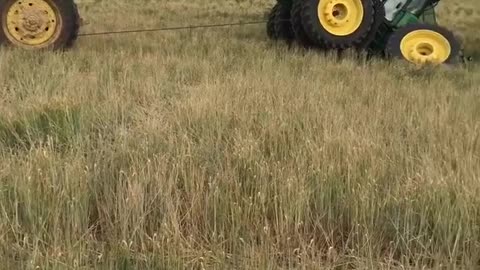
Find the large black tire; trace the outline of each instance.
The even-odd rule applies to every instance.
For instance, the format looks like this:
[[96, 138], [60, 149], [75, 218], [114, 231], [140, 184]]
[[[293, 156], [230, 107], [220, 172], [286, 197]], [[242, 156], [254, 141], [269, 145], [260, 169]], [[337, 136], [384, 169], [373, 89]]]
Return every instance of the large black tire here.
[[302, 22], [301, 13], [304, 0], [293, 0], [293, 4], [291, 10], [291, 22], [294, 35], [296, 40], [299, 45], [305, 48], [313, 48], [314, 44], [309, 37], [305, 31]]
[[420, 23], [415, 23], [403, 27], [392, 33], [388, 39], [385, 49], [385, 54], [387, 58], [394, 59], [399, 59], [408, 60], [403, 54], [401, 48], [401, 44], [406, 35], [414, 31], [421, 30], [429, 30], [439, 34], [445, 38], [448, 42], [450, 47], [450, 53], [445, 61], [441, 62], [441, 64], [451, 65], [455, 65], [461, 63], [462, 54], [462, 50], [461, 45], [459, 41], [452, 32], [445, 28], [441, 26], [437, 25], [426, 24]]
[[[46, 3], [54, 10], [57, 20], [53, 23], [57, 24], [57, 29], [51, 38], [40, 44], [34, 44], [36, 45], [29, 44], [22, 39], [15, 38], [8, 31], [6, 26], [7, 24], [7, 12], [15, 5], [22, 3], [22, 0], [0, 0], [0, 20], [1, 24], [0, 31], [0, 44], [10, 45], [32, 50], [45, 49], [50, 49], [54, 50], [67, 48], [72, 46], [78, 35], [79, 27], [79, 16], [77, 7], [73, 0], [42, 0]], [[59, 18], [62, 22], [61, 27], [58, 27]]]
[[268, 18], [266, 28], [267, 35], [270, 39], [274, 40], [278, 39], [277, 38], [275, 31], [275, 16], [276, 16], [279, 5], [279, 3], [277, 3], [271, 10], [268, 16]]
[[273, 24], [275, 36], [280, 40], [290, 43], [295, 37], [292, 26], [291, 21], [291, 5], [286, 3], [278, 2], [278, 8], [276, 9], [276, 13], [274, 17], [274, 22]]
[[359, 27], [350, 34], [342, 36], [333, 34], [326, 30], [320, 22], [318, 14], [318, 6], [323, 1], [330, 1], [328, 0], [304, 0], [301, 10], [302, 23], [306, 32], [309, 37], [316, 45], [326, 49], [338, 49], [357, 48], [364, 49], [368, 47], [375, 37], [375, 34], [384, 18], [385, 14], [385, 10], [381, 0], [360, 0], [363, 7], [363, 17], [361, 20]]
[[382, 57], [382, 58], [386, 57], [385, 52], [385, 46], [393, 30], [386, 19], [384, 19], [384, 22], [380, 23], [380, 25], [378, 29], [376, 35], [375, 33], [374, 38], [367, 49], [370, 56], [375, 56]]
[[71, 37], [66, 45], [67, 48], [69, 48], [73, 46], [75, 42], [78, 38], [80, 27], [81, 22], [81, 18], [79, 13], [77, 4], [74, 3], [74, 9], [75, 15], [74, 22], [75, 22]]
[[384, 4], [382, 0], [373, 0], [374, 10], [375, 12], [374, 17], [374, 21], [371, 29], [372, 29], [367, 35], [364, 41], [358, 47], [358, 48], [366, 50], [372, 53], [371, 48], [372, 44], [375, 40], [379, 33], [383, 31], [385, 34], [387, 30], [382, 27], [385, 27], [386, 19], [385, 20], [386, 13]]

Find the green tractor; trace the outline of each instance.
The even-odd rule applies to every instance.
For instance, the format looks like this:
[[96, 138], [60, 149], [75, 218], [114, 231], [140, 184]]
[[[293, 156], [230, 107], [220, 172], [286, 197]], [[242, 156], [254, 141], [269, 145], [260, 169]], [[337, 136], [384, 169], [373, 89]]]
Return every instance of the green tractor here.
[[[463, 58], [460, 43], [450, 31], [437, 24], [434, 9], [440, 0], [276, 0], [278, 1], [271, 11], [267, 25], [267, 32], [269, 37], [276, 40], [284, 40], [290, 43], [296, 41], [303, 46], [311, 48], [342, 50], [352, 48], [368, 51], [370, 53], [380, 53], [385, 56], [405, 59], [411, 62], [422, 65], [427, 63], [440, 64], [456, 63]], [[12, 45], [28, 49], [60, 49], [70, 47], [77, 38], [81, 20], [74, 0], [0, 0], [0, 15], [1, 19], [0, 36], [0, 45]]]
[[342, 50], [351, 48], [366, 51], [372, 54], [380, 54], [389, 58], [396, 58], [403, 59], [418, 65], [433, 64], [455, 64], [464, 60], [460, 42], [451, 31], [437, 24], [435, 8], [440, 0], [279, 0], [270, 13], [267, 25], [267, 33], [270, 38], [276, 40], [284, 40], [290, 43], [294, 41], [305, 47], [326, 50]]
[[0, 14], [1, 18], [0, 39], [0, 45], [11, 45], [22, 48], [35, 50], [42, 49], [61, 49], [70, 47], [74, 42], [78, 35], [81, 19], [80, 19], [77, 7], [73, 0], [0, 0]]

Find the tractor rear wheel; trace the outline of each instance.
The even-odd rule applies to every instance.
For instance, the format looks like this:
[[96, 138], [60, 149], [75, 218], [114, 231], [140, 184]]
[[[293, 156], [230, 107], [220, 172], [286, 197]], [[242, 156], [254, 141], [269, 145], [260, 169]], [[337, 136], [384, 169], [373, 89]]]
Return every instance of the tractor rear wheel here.
[[289, 43], [295, 38], [291, 22], [291, 5], [281, 2], [276, 3], [278, 7], [276, 10], [276, 14], [274, 17], [274, 24], [273, 24], [275, 35], [277, 39], [285, 41]]
[[73, 46], [74, 42], [77, 40], [80, 28], [80, 25], [82, 20], [79, 13], [77, 4], [74, 3], [74, 25], [73, 29], [71, 33], [71, 37], [70, 37], [68, 42], [65, 47], [69, 47]]
[[314, 44], [309, 37], [305, 31], [304, 26], [303, 28], [301, 13], [304, 0], [293, 0], [293, 4], [291, 10], [291, 22], [293, 31], [295, 38], [299, 45], [305, 48], [310, 48], [314, 47]]
[[277, 13], [277, 10], [279, 6], [278, 2], [271, 10], [268, 16], [268, 19], [266, 27], [267, 35], [270, 39], [275, 40], [277, 39], [275, 32], [275, 17]]
[[310, 39], [317, 45], [326, 49], [367, 48], [374, 37], [374, 35], [384, 18], [384, 7], [381, 0], [304, 0], [303, 2], [301, 14], [303, 26]]
[[459, 41], [451, 31], [438, 25], [415, 23], [401, 28], [396, 31], [390, 36], [384, 53], [390, 58], [398, 58], [403, 59], [418, 65], [424, 65], [429, 64], [433, 65], [446, 64], [458, 64], [461, 60], [461, 46]]
[[32, 50], [41, 49], [60, 49], [72, 46], [74, 41], [78, 35], [79, 25], [79, 17], [77, 7], [73, 0], [0, 0], [0, 17], [1, 21], [0, 34], [0, 44], [6, 44]]

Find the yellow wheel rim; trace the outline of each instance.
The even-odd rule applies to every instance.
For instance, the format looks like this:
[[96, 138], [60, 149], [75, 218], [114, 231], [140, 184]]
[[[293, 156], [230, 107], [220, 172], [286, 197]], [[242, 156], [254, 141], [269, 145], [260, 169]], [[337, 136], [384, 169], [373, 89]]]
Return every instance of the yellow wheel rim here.
[[364, 15], [364, 8], [361, 0], [320, 0], [318, 6], [318, 16], [321, 24], [325, 30], [331, 34], [338, 36], [346, 36], [351, 34], [359, 28], [362, 22]]
[[2, 27], [8, 39], [15, 44], [25, 48], [34, 48], [45, 47], [51, 44], [59, 34], [59, 30], [62, 26], [62, 22], [61, 17], [57, 16], [58, 12], [57, 8], [47, 0], [18, 0], [16, 1], [12, 1], [6, 10], [6, 16], [3, 16]]
[[413, 63], [422, 65], [427, 63], [434, 64], [440, 64], [446, 61], [449, 57], [451, 53], [451, 48], [450, 43], [444, 36], [437, 32], [430, 30], [415, 30], [406, 35], [401, 41], [400, 48], [402, 54], [404, 58]]

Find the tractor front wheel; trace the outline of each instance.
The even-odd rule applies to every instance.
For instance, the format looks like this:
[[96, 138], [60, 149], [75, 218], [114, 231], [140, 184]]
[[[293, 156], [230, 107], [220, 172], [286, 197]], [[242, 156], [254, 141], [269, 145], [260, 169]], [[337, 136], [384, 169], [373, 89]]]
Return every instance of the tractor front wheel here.
[[70, 47], [77, 36], [79, 28], [79, 18], [77, 8], [73, 0], [0, 0], [0, 17], [1, 21], [0, 34], [0, 44], [6, 44], [32, 50], [39, 49], [58, 49]]
[[394, 32], [389, 38], [385, 51], [387, 57], [403, 59], [418, 65], [424, 65], [429, 64], [433, 65], [446, 64], [455, 64], [459, 63], [461, 56], [461, 44], [451, 31], [438, 25], [422, 24], [418, 23], [405, 26]]

